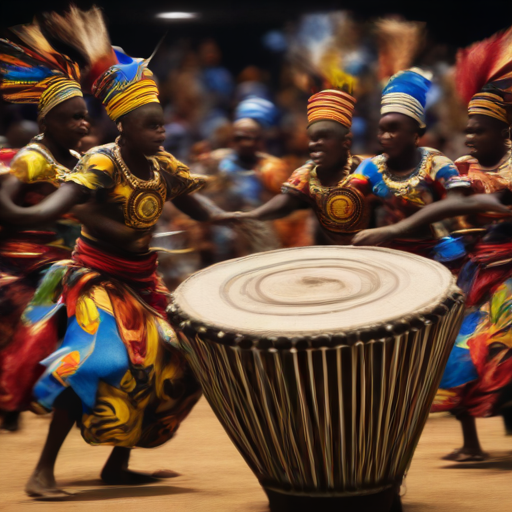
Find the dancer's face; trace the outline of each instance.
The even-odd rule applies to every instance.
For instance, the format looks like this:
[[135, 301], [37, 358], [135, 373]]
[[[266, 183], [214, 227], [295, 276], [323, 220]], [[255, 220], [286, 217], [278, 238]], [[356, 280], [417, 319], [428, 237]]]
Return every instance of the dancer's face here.
[[397, 113], [390, 113], [382, 116], [379, 122], [378, 133], [378, 139], [383, 151], [387, 154], [389, 158], [398, 158], [407, 153], [416, 146], [419, 139], [419, 124], [413, 119], [405, 115]]
[[242, 160], [250, 160], [255, 158], [257, 152], [262, 149], [263, 139], [262, 129], [258, 123], [251, 119], [247, 118], [245, 119], [240, 119], [233, 124], [233, 149]]
[[480, 115], [470, 115], [465, 131], [466, 137], [466, 145], [469, 149], [469, 153], [480, 162], [481, 161], [485, 163], [492, 162], [498, 163], [504, 154], [506, 141], [508, 137], [508, 130], [505, 124], [488, 116]]
[[160, 103], [149, 103], [137, 109], [123, 117], [118, 124], [122, 131], [122, 136], [126, 144], [130, 149], [141, 153], [147, 156], [152, 156], [159, 152], [165, 139], [165, 132], [163, 111]]
[[319, 169], [336, 170], [344, 166], [347, 160], [352, 140], [352, 136], [348, 129], [338, 123], [333, 121], [326, 120], [313, 123], [308, 129], [310, 157]]
[[46, 137], [49, 137], [61, 146], [67, 149], [78, 149], [81, 139], [89, 133], [90, 125], [88, 121], [88, 113], [86, 104], [83, 98], [79, 97], [74, 97], [59, 104], [50, 111], [40, 123]]

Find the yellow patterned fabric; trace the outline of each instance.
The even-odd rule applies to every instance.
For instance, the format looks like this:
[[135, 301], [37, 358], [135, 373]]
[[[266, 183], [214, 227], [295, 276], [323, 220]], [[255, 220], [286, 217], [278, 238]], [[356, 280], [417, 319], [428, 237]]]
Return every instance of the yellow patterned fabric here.
[[504, 100], [500, 95], [490, 92], [481, 91], [473, 96], [468, 106], [468, 115], [485, 115], [500, 120], [508, 125], [507, 113]]
[[[59, 261], [49, 269], [23, 317], [23, 327], [35, 346], [50, 341], [58, 350], [41, 362], [46, 370], [33, 389], [34, 409], [51, 411], [58, 396], [71, 386], [82, 402], [81, 430], [84, 440], [93, 445], [155, 447], [169, 441], [200, 396], [201, 391], [179, 349], [176, 335], [165, 319], [165, 310], [169, 301], [169, 293], [156, 273], [157, 255], [153, 253], [123, 257], [106, 252], [87, 241], [78, 239], [72, 260]], [[57, 339], [58, 327], [68, 329], [60, 344]]]
[[[31, 143], [18, 152], [11, 163], [10, 173], [24, 183], [47, 182], [57, 185], [61, 183], [70, 172], [67, 168], [59, 164], [45, 147], [36, 143]], [[78, 160], [81, 156], [76, 152], [71, 152]]]
[[51, 47], [42, 34], [38, 26], [34, 24], [10, 29], [23, 43], [15, 43], [7, 39], [0, 39], [0, 92], [6, 101], [14, 103], [22, 103], [37, 104], [39, 118], [45, 117], [55, 106], [73, 97], [83, 97], [80, 85], [80, 72], [78, 64], [64, 55], [58, 53]]
[[79, 83], [65, 77], [56, 77], [48, 80], [47, 79], [46, 88], [42, 94], [38, 104], [39, 117], [43, 118], [56, 106], [65, 101], [74, 97], [84, 97]]
[[[109, 96], [104, 103], [107, 114], [111, 119], [115, 121], [130, 112], [140, 107], [149, 103], [159, 103], [158, 96], [158, 89], [155, 82], [151, 79], [147, 78], [131, 84], [125, 89], [117, 95], [111, 97]], [[144, 73], [146, 77], [152, 76], [152, 73], [146, 69]]]
[[97, 79], [93, 85], [92, 92], [97, 98], [101, 100], [110, 118], [114, 121], [140, 107], [149, 103], [159, 103], [158, 96], [158, 90], [152, 72], [147, 68], [148, 60], [131, 58], [118, 48], [114, 48], [115, 53], [118, 63], [112, 66], [100, 76]]
[[157, 221], [162, 211], [164, 202], [184, 194], [189, 194], [202, 188], [206, 182], [204, 178], [191, 175], [187, 167], [170, 154], [162, 150], [156, 155], [148, 158], [152, 164], [153, 178], [149, 180], [142, 180], [134, 176], [125, 165], [121, 157], [119, 147], [116, 143], [112, 143], [92, 149], [84, 155], [73, 172], [66, 177], [66, 181], [71, 181], [81, 185], [92, 191], [103, 189], [108, 191], [107, 201], [118, 205], [122, 208], [126, 226], [143, 229], [153, 226]]
[[307, 110], [308, 122], [308, 126], [315, 122], [323, 120], [331, 120], [339, 123], [348, 128], [351, 128], [353, 113], [356, 101], [352, 96], [344, 92], [332, 89], [328, 89], [315, 94], [309, 98]]

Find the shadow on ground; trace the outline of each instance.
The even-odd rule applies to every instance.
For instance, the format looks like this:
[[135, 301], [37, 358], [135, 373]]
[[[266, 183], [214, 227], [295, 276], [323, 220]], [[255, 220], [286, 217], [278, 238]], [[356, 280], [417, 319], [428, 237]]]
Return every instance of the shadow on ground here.
[[512, 452], [505, 453], [491, 453], [489, 460], [477, 462], [459, 462], [442, 466], [442, 469], [491, 469], [507, 471], [512, 471]]
[[[87, 501], [98, 501], [123, 498], [138, 498], [173, 495], [193, 493], [198, 492], [194, 489], [172, 486], [153, 485], [155, 486], [126, 487], [122, 486], [97, 488], [80, 491], [67, 497], [55, 498], [37, 498], [36, 501], [82, 502]], [[69, 483], [66, 487], [72, 487]]]

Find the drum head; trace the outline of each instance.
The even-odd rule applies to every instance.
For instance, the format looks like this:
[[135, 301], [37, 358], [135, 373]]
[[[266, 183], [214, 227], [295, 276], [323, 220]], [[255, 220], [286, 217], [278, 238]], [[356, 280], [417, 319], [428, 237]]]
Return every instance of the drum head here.
[[302, 247], [262, 253], [217, 264], [194, 274], [178, 287], [174, 294], [174, 303], [184, 318], [215, 330], [260, 336], [294, 336], [324, 333], [347, 332], [367, 327], [379, 327], [408, 316], [430, 311], [445, 300], [448, 294], [454, 291], [454, 279], [450, 271], [437, 262], [404, 252], [382, 248], [363, 248], [348, 246]]

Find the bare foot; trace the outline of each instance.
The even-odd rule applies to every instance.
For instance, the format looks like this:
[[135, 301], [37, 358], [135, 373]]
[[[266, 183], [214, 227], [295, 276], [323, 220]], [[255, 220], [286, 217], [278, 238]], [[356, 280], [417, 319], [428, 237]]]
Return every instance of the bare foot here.
[[163, 469], [165, 470], [158, 470], [153, 472], [152, 475], [155, 478], [161, 479], [165, 479], [177, 477], [181, 476], [181, 474], [172, 470], [167, 470]]
[[160, 480], [156, 477], [149, 474], [132, 471], [127, 469], [111, 468], [110, 469], [107, 464], [101, 473], [101, 478], [103, 482], [109, 485], [142, 485], [154, 483]]
[[487, 459], [489, 456], [488, 454], [480, 450], [470, 449], [462, 447], [441, 458], [444, 460], [458, 462], [481, 462]]
[[28, 496], [38, 498], [54, 498], [67, 497], [73, 494], [57, 488], [55, 480], [52, 474], [48, 474], [42, 471], [34, 471], [27, 483], [25, 487], [25, 491]]

